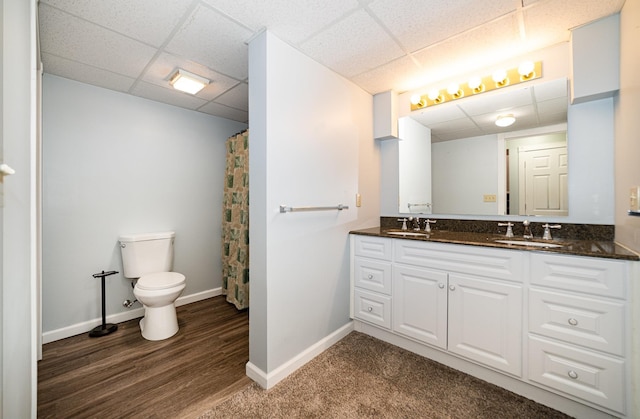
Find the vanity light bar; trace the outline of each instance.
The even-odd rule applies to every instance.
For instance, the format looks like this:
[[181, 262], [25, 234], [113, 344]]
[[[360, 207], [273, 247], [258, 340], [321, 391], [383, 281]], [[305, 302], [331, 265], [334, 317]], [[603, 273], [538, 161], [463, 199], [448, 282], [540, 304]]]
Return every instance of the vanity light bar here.
[[[420, 95], [414, 95], [411, 99], [411, 111], [413, 111], [440, 104], [487, 92], [537, 79], [542, 76], [542, 61], [533, 63], [529, 63], [529, 66], [522, 64], [518, 67], [500, 71], [497, 71], [492, 74], [481, 78], [477, 77], [470, 79], [468, 83], [462, 83], [458, 85], [458, 90], [453, 92], [452, 85], [438, 90], [432, 89], [428, 94]], [[530, 70], [526, 75], [520, 73]], [[531, 64], [534, 68], [531, 70]]]

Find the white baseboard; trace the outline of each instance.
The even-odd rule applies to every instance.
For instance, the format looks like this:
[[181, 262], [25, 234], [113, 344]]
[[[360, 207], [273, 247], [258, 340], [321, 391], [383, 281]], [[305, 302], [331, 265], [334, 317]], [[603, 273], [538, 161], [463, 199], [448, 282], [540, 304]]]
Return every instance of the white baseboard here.
[[354, 328], [353, 321], [350, 322], [306, 349], [268, 374], [249, 361], [246, 365], [246, 375], [263, 388], [268, 389], [272, 387], [324, 351], [339, 341], [350, 333]]
[[[58, 329], [46, 332], [42, 334], [42, 343], [44, 344], [81, 334], [87, 333], [94, 328], [102, 324], [102, 319], [99, 318], [71, 325]], [[135, 303], [137, 307], [129, 310], [109, 315], [105, 318], [107, 322], [116, 324], [137, 318], [143, 317], [144, 313], [144, 309], [139, 303]], [[188, 304], [221, 295], [221, 287], [180, 297], [175, 302], [176, 307]]]

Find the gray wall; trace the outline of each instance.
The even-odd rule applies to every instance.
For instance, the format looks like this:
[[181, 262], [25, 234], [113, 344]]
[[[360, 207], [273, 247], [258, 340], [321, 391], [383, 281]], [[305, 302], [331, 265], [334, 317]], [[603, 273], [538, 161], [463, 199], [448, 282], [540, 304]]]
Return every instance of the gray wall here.
[[122, 300], [133, 297], [130, 279], [123, 278], [121, 260], [117, 239], [120, 234], [172, 230], [176, 231], [174, 270], [186, 275], [187, 283], [183, 296], [211, 290], [221, 286], [220, 229], [226, 138], [246, 128], [245, 124], [171, 106], [45, 74], [43, 89], [43, 332], [47, 332], [100, 318], [100, 281], [92, 278], [92, 273], [114, 269], [121, 273], [107, 278], [107, 315], [124, 311]]

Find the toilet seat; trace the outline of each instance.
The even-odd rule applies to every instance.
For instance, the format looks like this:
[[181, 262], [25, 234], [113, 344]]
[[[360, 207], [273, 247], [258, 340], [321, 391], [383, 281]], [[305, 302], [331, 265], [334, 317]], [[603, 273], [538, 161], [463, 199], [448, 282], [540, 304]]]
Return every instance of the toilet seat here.
[[155, 273], [144, 275], [137, 280], [136, 287], [143, 290], [161, 290], [171, 288], [182, 285], [186, 282], [184, 275], [176, 272], [158, 272]]

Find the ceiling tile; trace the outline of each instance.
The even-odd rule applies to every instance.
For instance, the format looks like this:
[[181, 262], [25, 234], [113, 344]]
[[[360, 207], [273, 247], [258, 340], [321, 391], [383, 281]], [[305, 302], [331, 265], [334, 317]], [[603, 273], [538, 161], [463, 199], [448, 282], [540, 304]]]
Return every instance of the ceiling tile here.
[[[427, 45], [431, 45], [441, 41], [516, 10], [516, 3], [512, 0], [491, 0], [487, 1], [463, 0], [444, 2], [440, 0], [406, 0], [398, 2], [390, 2], [386, 0], [378, 0], [371, 3], [369, 7], [409, 52], [417, 51]], [[428, 16], [428, 20], [424, 19]]]
[[98, 68], [79, 63], [45, 53], [42, 56], [44, 72], [77, 81], [117, 91], [127, 92], [132, 85], [135, 79], [124, 76]]
[[104, 28], [45, 5], [40, 6], [40, 28], [41, 52], [53, 55], [97, 67], [130, 77], [137, 77], [156, 52], [154, 48]]
[[203, 6], [198, 6], [191, 16], [167, 46], [166, 50], [174, 54], [209, 67], [221, 73], [241, 80], [246, 78], [248, 74], [248, 49], [245, 42], [252, 35], [251, 31], [207, 7]]
[[267, 1], [243, 0], [203, 0], [208, 4], [239, 22], [256, 31], [266, 28], [282, 40], [296, 45], [314, 33], [338, 19], [345, 14], [359, 7], [358, 0], [325, 0], [320, 2], [316, 0], [271, 0]]
[[197, 109], [206, 103], [206, 101], [195, 96], [175, 90], [171, 88], [164, 88], [150, 83], [142, 82], [138, 82], [132, 90], [132, 94], [145, 98], [193, 110]]
[[101, 0], [41, 0], [41, 2], [65, 11], [69, 13], [133, 38], [157, 47], [162, 45], [193, 2], [193, 0], [173, 0], [163, 2], [160, 8], [157, 0], [111, 0], [107, 1]]
[[237, 109], [241, 110], [248, 111], [248, 83], [240, 83], [234, 87], [220, 96], [221, 97], [216, 98], [215, 102]]
[[415, 62], [410, 56], [404, 56], [374, 69], [362, 73], [352, 77], [353, 81], [369, 93], [374, 94], [389, 90], [393, 87], [399, 93], [425, 85], [420, 77], [424, 72]]
[[335, 71], [347, 77], [356, 75], [402, 56], [404, 52], [375, 21], [370, 15], [363, 10], [359, 10], [333, 25], [301, 44], [301, 48], [304, 52], [330, 67]]
[[245, 123], [249, 123], [248, 112], [230, 108], [226, 106], [214, 102], [210, 102], [200, 108], [199, 107], [199, 111], [213, 115]]
[[525, 9], [524, 14], [525, 29], [528, 43], [530, 48], [539, 49], [545, 46], [570, 40], [570, 29], [599, 18], [610, 15], [619, 11], [625, 0], [550, 0], [548, 1], [535, 3], [532, 7]]
[[413, 55], [425, 69], [425, 73], [423, 77], [424, 85], [436, 82], [489, 67], [508, 58], [524, 54], [519, 38], [519, 32], [517, 19], [513, 14], [485, 25], [481, 26], [418, 52]]
[[238, 84], [238, 81], [218, 73], [205, 66], [184, 59], [171, 54], [163, 53], [158, 56], [149, 67], [142, 78], [145, 81], [157, 85], [161, 87], [170, 88], [169, 79], [179, 67], [194, 74], [201, 76], [210, 80], [209, 84], [195, 96], [208, 101], [214, 99], [234, 86]]

